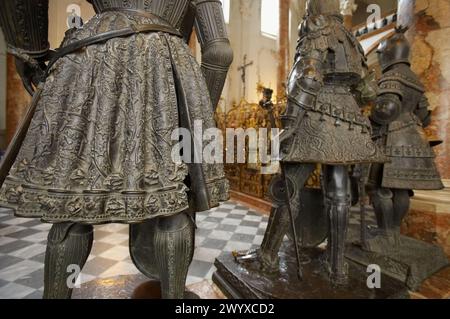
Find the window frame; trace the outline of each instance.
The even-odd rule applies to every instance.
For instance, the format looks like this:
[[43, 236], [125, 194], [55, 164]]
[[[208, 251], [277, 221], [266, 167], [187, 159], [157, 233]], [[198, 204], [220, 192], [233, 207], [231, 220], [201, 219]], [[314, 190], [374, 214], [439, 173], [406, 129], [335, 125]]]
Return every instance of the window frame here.
[[[261, 4], [260, 17], [261, 20], [260, 25], [260, 34], [268, 38], [274, 39], [278, 39], [279, 35], [279, 0], [261, 0]], [[276, 11], [276, 20], [275, 29], [269, 31], [263, 24], [263, 23], [269, 19], [274, 19], [274, 15], [272, 13], [270, 16], [266, 16], [266, 14]], [[270, 6], [270, 9], [265, 10], [264, 6], [268, 4], [272, 4], [275, 3], [276, 1], [276, 7], [274, 7]], [[274, 33], [271, 32], [274, 31]]]

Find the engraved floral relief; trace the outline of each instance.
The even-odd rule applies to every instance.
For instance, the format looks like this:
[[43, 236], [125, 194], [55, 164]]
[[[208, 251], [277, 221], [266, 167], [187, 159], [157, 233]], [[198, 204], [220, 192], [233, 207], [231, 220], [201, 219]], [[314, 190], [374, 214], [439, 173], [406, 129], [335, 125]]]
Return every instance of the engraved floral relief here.
[[[116, 38], [69, 55], [61, 59], [53, 66], [37, 105], [37, 109], [21, 151], [7, 181], [0, 191], [0, 201], [14, 207], [20, 216], [40, 217], [50, 222], [79, 221], [93, 223], [112, 222], [138, 222], [149, 218], [177, 213], [188, 208], [188, 189], [183, 184], [189, 172], [187, 164], [174, 164], [171, 159], [172, 148], [177, 142], [171, 140], [172, 131], [178, 127], [178, 104], [170, 57], [171, 53], [180, 74], [192, 118], [204, 121], [204, 130], [215, 127], [212, 107], [203, 74], [195, 59], [182, 39], [156, 33], [141, 33], [128, 38]], [[86, 38], [104, 31], [136, 24], [154, 23], [153, 19], [130, 14], [106, 12], [94, 17], [80, 29], [68, 35], [65, 44]], [[228, 198], [227, 187], [222, 168], [204, 164], [204, 170], [212, 205], [216, 205], [220, 200]], [[175, 16], [182, 15], [185, 10], [173, 10], [180, 3], [173, 0], [168, 7], [156, 8], [165, 12], [177, 12], [170, 19], [180, 19]], [[142, 5], [157, 7], [157, 2], [143, 0]], [[93, 1], [100, 6], [112, 5], [112, 1]], [[126, 0], [113, 2], [127, 7]]]

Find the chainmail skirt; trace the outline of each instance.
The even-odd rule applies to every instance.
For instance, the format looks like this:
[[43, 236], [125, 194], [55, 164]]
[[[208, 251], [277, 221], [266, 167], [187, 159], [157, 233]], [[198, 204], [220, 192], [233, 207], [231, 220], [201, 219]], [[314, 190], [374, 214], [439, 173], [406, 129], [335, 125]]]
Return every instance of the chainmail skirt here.
[[[32, 122], [19, 154], [0, 192], [0, 205], [15, 209], [17, 217], [37, 217], [47, 222], [77, 222], [95, 224], [113, 222], [134, 223], [156, 217], [176, 214], [188, 209], [187, 164], [172, 161], [171, 153], [178, 140], [172, 140], [172, 132], [179, 127], [178, 104], [171, 55], [180, 76], [192, 120], [202, 120], [204, 130], [215, 127], [213, 111], [205, 82], [199, 66], [183, 39], [160, 33], [141, 33], [125, 38], [115, 38], [104, 43], [93, 45], [60, 59], [53, 67], [43, 87]], [[106, 31], [124, 28], [133, 24], [154, 23], [164, 23], [147, 17], [114, 12], [107, 12], [96, 16], [80, 29], [67, 34], [63, 45]], [[228, 197], [228, 183], [224, 177], [223, 166], [203, 164], [211, 208]]]

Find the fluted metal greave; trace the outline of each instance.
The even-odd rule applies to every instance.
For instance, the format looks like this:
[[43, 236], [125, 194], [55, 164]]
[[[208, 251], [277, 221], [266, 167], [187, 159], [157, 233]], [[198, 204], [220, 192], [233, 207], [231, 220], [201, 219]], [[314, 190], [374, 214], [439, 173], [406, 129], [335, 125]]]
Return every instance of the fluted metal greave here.
[[47, 248], [45, 257], [44, 282], [44, 299], [70, 299], [72, 294], [73, 289], [69, 286], [68, 277], [74, 274], [74, 268], [67, 268], [71, 265], [78, 266], [80, 271], [85, 264], [91, 250], [93, 241], [93, 227], [89, 225], [85, 225], [66, 223], [53, 225], [48, 236]]
[[279, 259], [278, 254], [284, 237], [289, 230], [290, 222], [288, 211], [286, 205], [283, 205], [278, 207], [273, 207], [269, 218], [268, 225], [266, 229], [263, 241], [260, 248], [259, 255], [262, 263], [263, 261], [263, 266], [271, 268], [273, 271], [278, 265]]
[[347, 265], [345, 261], [345, 240], [347, 235], [349, 215], [350, 205], [351, 207], [350, 200], [345, 200], [337, 198], [332, 199], [328, 198], [325, 203], [329, 218], [329, 224], [328, 253], [330, 276], [333, 283], [340, 284], [345, 283], [348, 275]]
[[174, 231], [166, 231], [158, 230], [155, 235], [155, 254], [157, 266], [159, 270], [161, 283], [161, 291], [163, 299], [183, 299], [184, 297], [186, 280], [190, 263], [191, 263], [194, 249], [194, 226], [190, 221], [184, 228]]
[[6, 42], [10, 45], [21, 49], [36, 56], [44, 55], [49, 48], [48, 35], [48, 0], [2, 0], [0, 3], [0, 26], [4, 34]]
[[228, 36], [225, 23], [221, 1], [217, 0], [194, 0], [193, 3], [196, 9], [197, 17], [196, 24], [196, 28], [203, 31], [198, 35], [198, 40], [202, 47], [206, 45], [207, 42], [218, 39], [228, 39]]
[[228, 40], [224, 39], [220, 39], [209, 42], [207, 47], [202, 48], [202, 60], [201, 67], [210, 95], [212, 105], [215, 110], [219, 102], [226, 79], [228, 71], [233, 59], [233, 54]]
[[228, 38], [221, 2], [217, 0], [194, 0], [193, 4], [195, 8], [196, 15], [195, 26], [198, 39], [202, 49], [202, 69], [210, 95], [212, 104], [214, 109], [216, 108], [220, 98], [229, 68], [233, 60], [233, 53]]
[[373, 206], [377, 222], [379, 228], [386, 232], [392, 229], [393, 225], [394, 216], [393, 195], [391, 190], [387, 189], [376, 189], [370, 193]]

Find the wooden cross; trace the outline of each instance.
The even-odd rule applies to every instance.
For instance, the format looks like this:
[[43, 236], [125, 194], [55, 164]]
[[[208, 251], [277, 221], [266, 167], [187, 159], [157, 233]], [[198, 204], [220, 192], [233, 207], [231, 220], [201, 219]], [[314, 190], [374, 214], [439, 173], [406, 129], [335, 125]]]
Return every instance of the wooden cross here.
[[244, 56], [243, 65], [239, 67], [238, 66], [238, 71], [242, 72], [241, 77], [241, 79], [243, 83], [243, 96], [245, 99], [246, 95], [246, 70], [249, 66], [253, 65], [253, 61], [247, 63], [247, 55], [245, 54]]

